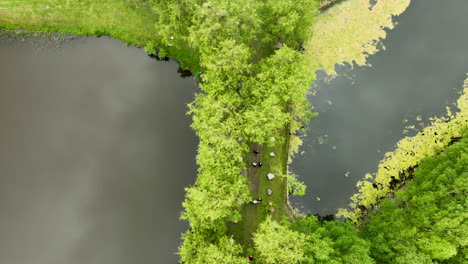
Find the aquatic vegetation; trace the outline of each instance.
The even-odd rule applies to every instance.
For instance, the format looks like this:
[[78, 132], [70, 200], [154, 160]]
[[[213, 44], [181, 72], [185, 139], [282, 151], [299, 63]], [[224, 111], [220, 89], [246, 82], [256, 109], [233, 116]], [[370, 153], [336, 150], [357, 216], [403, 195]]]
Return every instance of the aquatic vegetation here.
[[454, 139], [463, 137], [466, 134], [468, 126], [468, 78], [464, 82], [464, 87], [462, 95], [457, 101], [457, 105], [460, 111], [454, 115], [451, 111], [448, 111], [449, 118], [434, 118], [432, 124], [424, 129], [416, 135], [412, 137], [407, 137], [398, 142], [395, 151], [386, 153], [384, 159], [379, 164], [377, 173], [375, 177], [369, 174], [366, 175], [364, 180], [358, 182], [357, 185], [359, 192], [352, 197], [351, 210], [339, 209], [339, 215], [347, 217], [357, 222], [360, 217], [369, 209], [376, 205], [380, 200], [400, 187], [401, 183], [395, 185], [395, 183], [409, 177], [413, 168], [419, 165], [423, 158], [432, 157], [444, 150]]
[[311, 71], [323, 70], [330, 75], [336, 75], [335, 68], [335, 64], [354, 63], [361, 66], [367, 65], [367, 58], [384, 48], [381, 42], [387, 35], [385, 29], [392, 29], [396, 26], [392, 20], [392, 16], [397, 16], [404, 12], [410, 3], [410, 0], [379, 0], [376, 4], [372, 6], [369, 0], [347, 0], [338, 3], [318, 16], [315, 23], [312, 28], [313, 35], [311, 39], [304, 45], [307, 52], [307, 58]]

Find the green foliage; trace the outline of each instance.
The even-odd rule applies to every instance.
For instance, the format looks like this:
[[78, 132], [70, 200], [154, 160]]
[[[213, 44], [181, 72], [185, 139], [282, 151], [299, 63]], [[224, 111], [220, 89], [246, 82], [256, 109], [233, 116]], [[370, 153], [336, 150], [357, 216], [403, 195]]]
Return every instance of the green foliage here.
[[299, 149], [303, 142], [301, 138], [300, 137], [295, 135], [291, 135], [289, 142], [289, 150], [288, 157], [289, 155], [288, 164], [292, 163], [292, 158], [293, 158], [295, 154], [299, 152]]
[[160, 48], [157, 55], [159, 56], [157, 57], [163, 58], [167, 57], [169, 55], [167, 51], [168, 50], [163, 49], [165, 48]]
[[159, 0], [157, 1], [152, 1], [154, 8], [158, 15], [158, 20], [156, 24], [158, 31], [158, 37], [161, 41], [162, 45], [168, 50], [169, 54], [180, 62], [184, 68], [201, 69], [200, 60], [206, 59], [210, 61], [214, 61], [213, 53], [223, 48], [229, 48], [231, 45], [225, 46], [227, 40], [232, 40], [240, 46], [243, 45], [249, 47], [251, 43], [261, 31], [261, 22], [256, 12], [260, 9], [261, 2], [253, 0], [231, 1], [224, 1], [220, 0], [203, 2], [194, 0]]
[[224, 237], [219, 240], [218, 245], [211, 244], [207, 247], [205, 247], [200, 250], [198, 260], [194, 263], [205, 264], [217, 264], [221, 263], [228, 264], [235, 264], [250, 263], [244, 256], [240, 256], [242, 253], [242, 247], [234, 242], [233, 238], [229, 239]]
[[18, 28], [35, 31], [70, 33], [78, 35], [106, 35], [120, 40], [126, 43], [143, 47], [151, 41], [158, 42], [155, 38], [157, 30], [154, 26], [154, 22], [157, 18], [156, 15], [148, 5], [147, 0], [101, 0], [97, 1], [93, 0], [23, 0], [21, 1], [0, 1], [0, 28], [18, 29]]
[[260, 263], [269, 264], [292, 263], [298, 263], [303, 257], [303, 245], [305, 241], [305, 235], [290, 229], [286, 226], [272, 220], [269, 215], [263, 223], [261, 223], [257, 231], [253, 236], [255, 247], [259, 254]]
[[194, 15], [192, 10], [196, 9], [195, 7], [199, 1], [193, 0], [176, 1], [172, 0], [151, 0], [150, 2], [154, 11], [157, 15], [157, 19], [154, 27], [157, 31], [156, 37], [161, 44], [160, 48], [164, 48], [164, 52], [166, 52], [179, 62], [183, 68], [191, 68], [197, 71], [199, 67], [199, 54], [195, 53], [187, 41], [190, 26], [192, 25], [191, 21]]
[[369, 257], [370, 243], [359, 237], [353, 224], [349, 221], [346, 222], [332, 221], [321, 223], [318, 222], [316, 216], [310, 216], [304, 219], [300, 218], [291, 224], [292, 229], [306, 235], [304, 246], [304, 257], [300, 264], [314, 264], [312, 263], [329, 264], [354, 263], [370, 264], [375, 262]]
[[311, 27], [314, 22], [314, 18], [319, 12], [317, 8], [318, 2], [317, 0], [285, 0], [281, 1], [266, 1], [263, 9], [262, 10], [262, 16], [264, 23], [264, 32], [262, 42], [269, 42], [278, 41], [292, 47], [296, 47], [304, 41], [309, 39], [312, 34]]
[[298, 176], [294, 174], [289, 174], [287, 175], [288, 179], [288, 192], [289, 194], [301, 196], [305, 195], [306, 189], [307, 186], [302, 182], [297, 179]]
[[468, 240], [468, 229], [466, 224], [468, 217], [467, 193], [468, 185], [468, 174], [466, 170], [468, 166], [468, 137], [465, 136], [459, 143], [455, 143], [438, 156], [424, 159], [414, 173], [415, 180], [407, 184], [404, 189], [398, 191], [395, 198], [383, 200], [375, 213], [371, 216], [368, 224], [363, 227], [362, 236], [372, 242], [372, 256], [381, 263], [431, 263], [435, 262], [452, 263], [462, 263], [454, 261], [464, 258]]
[[182, 235], [183, 243], [179, 249], [179, 253], [182, 263], [193, 264], [217, 264], [221, 263], [230, 264], [237, 264], [248, 263], [248, 261], [242, 254], [242, 247], [231, 238], [225, 236], [219, 232], [216, 234], [209, 230], [201, 229], [195, 232], [189, 231]]
[[240, 221], [239, 207], [250, 199], [247, 184], [247, 180], [240, 172], [245, 165], [240, 159], [248, 148], [245, 142], [238, 142], [237, 138], [241, 135], [236, 129], [240, 122], [240, 115], [231, 109], [236, 107], [235, 100], [231, 100], [226, 96], [221, 97], [217, 100], [206, 94], [197, 94], [195, 102], [189, 105], [190, 111], [193, 115], [193, 127], [200, 139], [197, 161], [200, 167], [199, 172], [195, 186], [187, 189], [186, 201], [183, 203], [185, 210], [182, 217], [190, 221], [191, 228], [195, 228], [205, 225], [209, 225], [218, 220]]
[[246, 0], [235, 1], [219, 0], [217, 1], [206, 1], [198, 7], [192, 6], [193, 19], [191, 20], [192, 24], [189, 30], [188, 41], [190, 45], [196, 49], [202, 54], [207, 54], [211, 53], [213, 48], [221, 47], [223, 42], [228, 39], [234, 39], [240, 43], [248, 45], [254, 40], [258, 34], [261, 34], [261, 21], [257, 13], [261, 7], [262, 1]]
[[314, 21], [314, 17], [317, 13], [317, 0], [291, 0], [283, 1], [265, 0], [261, 1], [251, 0], [230, 1], [226, 0], [209, 0], [205, 1], [189, 0], [151, 0], [154, 11], [159, 15], [156, 24], [158, 38], [171, 56], [181, 62], [182, 66], [198, 70], [202, 67], [199, 61], [204, 57], [209, 57], [215, 52], [224, 46], [223, 43], [227, 40], [233, 40], [239, 45], [243, 45], [250, 50], [260, 54], [259, 60], [271, 54], [272, 48], [277, 42], [284, 43], [292, 47], [297, 47], [311, 36], [310, 28]]
[[149, 41], [144, 47], [145, 52], [150, 55], [154, 55], [154, 56], [158, 55], [157, 50], [156, 44], [152, 41]]
[[271, 56], [259, 62], [254, 69], [256, 76], [247, 80], [244, 87], [243, 95], [252, 107], [244, 112], [246, 120], [245, 124], [249, 127], [243, 128], [253, 141], [268, 144], [270, 137], [280, 138], [281, 129], [288, 125], [292, 126], [310, 113], [309, 106], [306, 95], [309, 86], [314, 80], [313, 74], [307, 71], [303, 54], [288, 47], [288, 46], [284, 46]]
[[[222, 42], [220, 48], [213, 48], [212, 52], [208, 54], [203, 54], [200, 59], [201, 61], [201, 65], [205, 68], [204, 75], [206, 82], [201, 85], [203, 90], [215, 97], [219, 95], [228, 93], [236, 98], [240, 100], [240, 91], [242, 81], [246, 79], [246, 75], [250, 72], [250, 66], [249, 62], [250, 58], [250, 50], [243, 44], [239, 44], [235, 41], [231, 39], [227, 39]], [[241, 106], [241, 102], [237, 101], [237, 105]]]

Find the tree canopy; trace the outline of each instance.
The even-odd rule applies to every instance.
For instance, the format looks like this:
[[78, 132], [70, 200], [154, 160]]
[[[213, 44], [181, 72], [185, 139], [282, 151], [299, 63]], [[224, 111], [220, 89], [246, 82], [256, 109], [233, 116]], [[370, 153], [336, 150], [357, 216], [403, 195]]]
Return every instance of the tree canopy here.
[[414, 173], [414, 180], [410, 182], [402, 189], [395, 193], [395, 197], [384, 199], [363, 230], [362, 236], [372, 242], [371, 255], [381, 263], [430, 263], [436, 262], [447, 263], [462, 263], [466, 255], [466, 247], [468, 243], [468, 228], [467, 224], [468, 214], [467, 196], [468, 182], [468, 137], [464, 136], [460, 142], [455, 144], [438, 156], [424, 159]]
[[292, 229], [305, 234], [306, 237], [304, 245], [304, 258], [299, 262], [305, 264], [322, 263], [326, 264], [355, 263], [370, 264], [375, 262], [369, 257], [370, 243], [359, 237], [356, 229], [353, 223], [349, 221], [344, 222], [336, 221], [328, 221], [320, 223], [315, 216], [310, 216], [304, 219], [300, 218], [291, 224]]
[[302, 259], [304, 254], [303, 247], [305, 240], [305, 235], [290, 229], [285, 225], [283, 225], [274, 220], [273, 221], [269, 215], [267, 218], [259, 227], [253, 238], [254, 239], [255, 247], [259, 254], [260, 263], [270, 264], [297, 263]]

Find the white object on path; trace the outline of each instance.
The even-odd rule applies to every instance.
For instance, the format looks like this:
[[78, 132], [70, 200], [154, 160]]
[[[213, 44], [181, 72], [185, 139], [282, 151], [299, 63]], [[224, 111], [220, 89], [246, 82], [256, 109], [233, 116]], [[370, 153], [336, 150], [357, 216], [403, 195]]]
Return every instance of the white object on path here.
[[267, 193], [268, 195], [272, 195], [272, 191], [273, 192], [271, 189], [267, 189]]
[[275, 178], [274, 174], [270, 173], [268, 173], [267, 176], [269, 180], [271, 180]]
[[275, 157], [275, 153], [274, 152], [270, 152], [269, 155], [271, 157]]

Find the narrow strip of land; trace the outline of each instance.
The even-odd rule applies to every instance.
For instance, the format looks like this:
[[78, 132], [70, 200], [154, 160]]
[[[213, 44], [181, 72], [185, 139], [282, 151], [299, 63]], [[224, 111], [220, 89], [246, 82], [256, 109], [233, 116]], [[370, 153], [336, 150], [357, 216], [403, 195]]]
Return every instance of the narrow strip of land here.
[[[250, 146], [250, 152], [246, 161], [248, 168], [242, 172], [248, 179], [250, 184], [249, 187], [250, 193], [253, 199], [257, 200], [261, 199], [261, 202], [245, 204], [241, 209], [242, 219], [239, 223], [233, 223], [229, 225], [229, 231], [239, 243], [245, 246], [245, 253], [250, 254], [253, 250], [253, 245], [252, 236], [255, 232], [260, 224], [265, 220], [267, 215], [271, 215], [274, 219], [279, 220], [285, 217], [294, 220], [293, 212], [288, 203], [287, 176], [287, 166], [289, 138], [289, 128], [284, 128], [282, 135], [286, 140], [281, 144], [279, 139], [270, 138], [272, 146], [261, 145], [253, 142]], [[268, 176], [269, 173], [273, 174], [274, 178], [270, 180]], [[253, 167], [252, 163], [256, 163], [257, 167]], [[272, 190], [269, 196], [267, 190]], [[262, 167], [257, 166], [261, 161]], [[258, 155], [253, 152], [258, 152]]]

